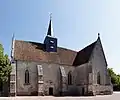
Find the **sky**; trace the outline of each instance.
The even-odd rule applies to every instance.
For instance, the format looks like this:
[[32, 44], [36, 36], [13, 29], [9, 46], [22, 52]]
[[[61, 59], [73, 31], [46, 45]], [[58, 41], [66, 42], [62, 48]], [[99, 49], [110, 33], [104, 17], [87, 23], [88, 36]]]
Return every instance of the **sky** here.
[[39, 42], [43, 42], [45, 37], [47, 33], [47, 30], [50, 17], [50, 13], [52, 13], [52, 17], [54, 32], [54, 36], [58, 38], [58, 46], [67, 48], [78, 51], [95, 41], [96, 41], [97, 37], [98, 37], [97, 34], [100, 33], [100, 36], [105, 54], [108, 63], [108, 67], [113, 68], [116, 73], [120, 73], [120, 62], [119, 58], [120, 54], [120, 44], [119, 46], [120, 40], [120, 8], [119, 3], [120, 5], [120, 0], [0, 0], [0, 43], [2, 43], [6, 54], [10, 55], [12, 36], [13, 32], [15, 35], [15, 39], [20, 40]]

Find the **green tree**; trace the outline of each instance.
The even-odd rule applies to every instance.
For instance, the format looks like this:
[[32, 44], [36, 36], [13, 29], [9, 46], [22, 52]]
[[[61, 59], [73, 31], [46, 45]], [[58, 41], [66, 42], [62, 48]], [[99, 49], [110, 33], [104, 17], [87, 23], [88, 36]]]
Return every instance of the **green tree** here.
[[111, 80], [112, 84], [117, 84], [117, 76], [113, 70], [113, 68], [108, 68], [108, 72], [111, 78]]
[[10, 62], [10, 61], [7, 54], [4, 54], [4, 49], [1, 43], [0, 46], [0, 84], [2, 82], [3, 83], [7, 81], [8, 79], [8, 77], [12, 69]]
[[113, 90], [118, 91], [120, 91], [120, 74], [116, 74], [113, 70], [112, 68], [108, 68], [108, 72], [111, 78], [111, 81], [113, 85]]

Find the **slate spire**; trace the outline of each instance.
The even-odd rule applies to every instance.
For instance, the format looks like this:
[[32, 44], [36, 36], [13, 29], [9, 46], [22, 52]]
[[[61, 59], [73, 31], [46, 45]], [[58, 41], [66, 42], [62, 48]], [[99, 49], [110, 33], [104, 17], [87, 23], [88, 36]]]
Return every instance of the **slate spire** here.
[[50, 20], [48, 29], [47, 34], [44, 40], [45, 48], [46, 52], [57, 52], [57, 37], [56, 39], [54, 35], [53, 37], [53, 30], [52, 21], [52, 17], [50, 13]]
[[47, 36], [52, 36], [53, 38], [53, 31], [52, 18], [52, 14], [50, 14], [50, 20], [48, 29]]

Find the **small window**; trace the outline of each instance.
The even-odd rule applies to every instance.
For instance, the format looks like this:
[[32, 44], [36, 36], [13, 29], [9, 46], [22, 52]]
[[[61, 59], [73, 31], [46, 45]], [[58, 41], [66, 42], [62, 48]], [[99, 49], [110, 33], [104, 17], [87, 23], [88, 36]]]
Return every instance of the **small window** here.
[[25, 72], [25, 84], [29, 84], [29, 71], [27, 69]]
[[100, 72], [98, 72], [97, 75], [97, 84], [100, 84]]
[[68, 85], [72, 85], [72, 76], [70, 71], [68, 74]]
[[49, 47], [53, 49], [55, 47], [51, 46]]
[[55, 42], [51, 40], [50, 43], [54, 43]]

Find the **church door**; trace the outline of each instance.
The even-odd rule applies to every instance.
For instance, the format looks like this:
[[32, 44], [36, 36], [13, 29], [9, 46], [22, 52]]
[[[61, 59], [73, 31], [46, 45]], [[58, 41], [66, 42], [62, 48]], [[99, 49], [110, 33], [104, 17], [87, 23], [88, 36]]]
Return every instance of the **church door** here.
[[51, 86], [49, 89], [49, 95], [53, 95], [53, 88]]
[[82, 89], [82, 96], [84, 96], [84, 86]]

